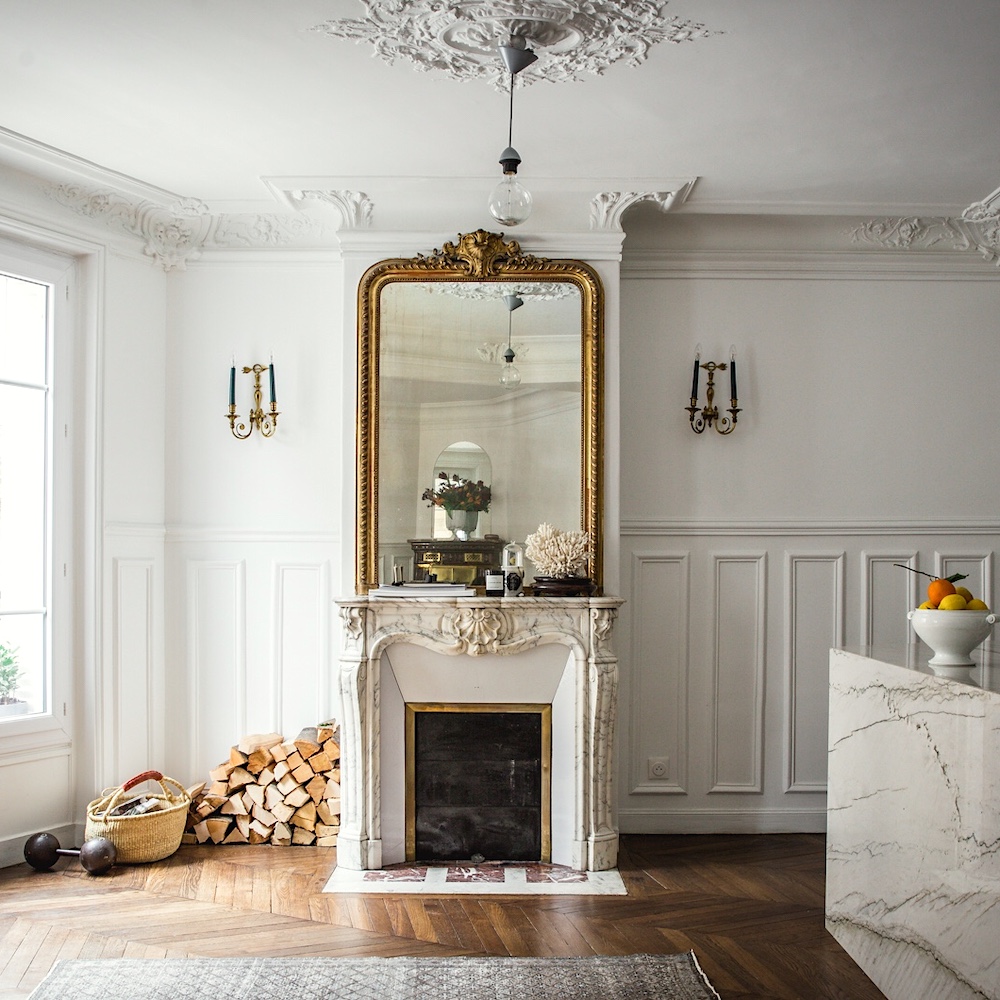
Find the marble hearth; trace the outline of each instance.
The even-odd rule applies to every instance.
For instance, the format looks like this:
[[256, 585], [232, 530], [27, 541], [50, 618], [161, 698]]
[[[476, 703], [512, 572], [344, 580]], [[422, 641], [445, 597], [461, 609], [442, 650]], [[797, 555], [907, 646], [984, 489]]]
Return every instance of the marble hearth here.
[[406, 704], [551, 704], [552, 710], [551, 814], [552, 862], [590, 871], [612, 870], [617, 863], [618, 835], [613, 816], [612, 755], [616, 714], [618, 666], [610, 638], [621, 601], [615, 598], [401, 598], [362, 596], [338, 601], [344, 632], [340, 664], [342, 809], [337, 866], [355, 870], [376, 869], [405, 860], [405, 792], [404, 711]]

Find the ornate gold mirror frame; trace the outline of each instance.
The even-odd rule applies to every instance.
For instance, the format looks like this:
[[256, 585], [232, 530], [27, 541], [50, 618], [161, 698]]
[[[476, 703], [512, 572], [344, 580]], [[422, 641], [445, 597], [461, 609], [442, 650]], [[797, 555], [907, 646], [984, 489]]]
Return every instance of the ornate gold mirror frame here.
[[[360, 595], [379, 585], [378, 520], [379, 484], [379, 395], [381, 296], [387, 285], [396, 282], [481, 282], [538, 283], [565, 282], [575, 285], [580, 297], [581, 372], [580, 445], [580, 528], [591, 535], [590, 575], [600, 595], [603, 581], [603, 289], [597, 272], [581, 261], [539, 258], [522, 253], [517, 241], [504, 241], [502, 235], [478, 229], [423, 256], [382, 260], [368, 269], [359, 284], [358, 303], [357, 515], [356, 558], [356, 589]], [[539, 523], [545, 520], [545, 511], [539, 511]]]

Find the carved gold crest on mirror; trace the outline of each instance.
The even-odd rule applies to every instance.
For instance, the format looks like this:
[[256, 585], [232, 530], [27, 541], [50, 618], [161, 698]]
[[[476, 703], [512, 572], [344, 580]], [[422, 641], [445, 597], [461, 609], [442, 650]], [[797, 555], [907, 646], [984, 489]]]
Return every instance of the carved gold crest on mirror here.
[[[585, 262], [534, 257], [501, 235], [478, 229], [425, 255], [380, 261], [368, 269], [360, 282], [358, 302], [357, 527], [357, 585], [359, 594], [398, 578], [481, 585], [483, 569], [495, 562], [507, 542], [522, 543], [543, 521], [565, 530], [589, 532], [592, 540], [588, 573], [599, 593], [602, 580], [602, 407], [603, 291], [598, 274]], [[519, 378], [507, 378], [514, 363]]]

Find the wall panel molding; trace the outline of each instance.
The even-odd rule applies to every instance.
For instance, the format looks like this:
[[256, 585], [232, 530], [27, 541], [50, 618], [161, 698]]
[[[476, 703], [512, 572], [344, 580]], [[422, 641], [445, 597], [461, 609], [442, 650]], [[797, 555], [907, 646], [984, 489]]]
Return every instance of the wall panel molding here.
[[264, 530], [237, 528], [230, 526], [188, 526], [166, 525], [166, 542], [173, 544], [222, 542], [237, 543], [282, 543], [337, 544], [340, 539], [339, 533], [320, 529]]
[[918, 537], [941, 535], [956, 536], [972, 536], [1000, 533], [1000, 520], [937, 520], [917, 521], [901, 519], [885, 520], [809, 520], [801, 519], [779, 520], [731, 520], [696, 521], [687, 519], [669, 519], [623, 518], [621, 522], [622, 537], [743, 535], [757, 537], [861, 536], [882, 535], [906, 535]]
[[917, 599], [919, 575], [899, 568], [899, 564], [917, 570], [918, 554], [914, 551], [889, 553], [863, 551], [861, 553], [861, 579], [860, 584], [861, 606], [861, 628], [859, 643], [863, 646], [895, 644], [907, 641], [909, 628], [905, 615], [921, 601]]
[[[628, 642], [631, 663], [629, 704], [619, 708], [628, 712], [628, 761], [631, 769], [626, 779], [630, 794], [678, 795], [686, 793], [688, 782], [688, 683], [690, 668], [688, 625], [690, 614], [689, 559], [687, 553], [633, 552], [631, 561], [629, 602], [631, 630]], [[646, 770], [647, 757], [670, 757], [669, 773], [665, 780], [650, 780]], [[661, 706], [662, 714], [653, 718], [649, 717], [649, 707], [654, 704]]]
[[712, 555], [714, 604], [713, 679], [713, 706], [710, 793], [759, 793], [763, 792], [764, 728], [764, 690], [766, 655], [767, 554], [717, 554]]
[[[272, 564], [271, 617], [272, 648], [270, 657], [273, 729], [293, 738], [301, 727], [325, 721], [332, 705], [331, 677], [333, 673], [330, 638], [332, 625], [331, 569], [328, 561], [276, 563]], [[301, 715], [311, 710], [314, 718]], [[299, 718], [289, 720], [297, 712]]]
[[786, 716], [784, 747], [786, 792], [826, 792], [828, 673], [829, 648], [844, 646], [845, 624], [845, 602], [844, 597], [846, 552], [785, 553], [785, 688]]
[[[117, 774], [138, 773], [158, 758], [157, 735], [163, 706], [156, 703], [155, 588], [156, 564], [152, 558], [113, 557], [112, 562], [112, 625], [111, 629], [112, 683], [110, 715], [113, 727], [111, 752]], [[137, 720], [143, 720], [143, 725], [136, 725]]]
[[[966, 573], [967, 579], [960, 581], [958, 585], [964, 585], [977, 597], [985, 601], [992, 610], [996, 610], [995, 605], [1000, 606], [1000, 601], [993, 591], [993, 577], [994, 555], [993, 551], [985, 552], [980, 551], [963, 553], [954, 551], [939, 551], [935, 552], [934, 562], [935, 570], [940, 576], [950, 576], [956, 573]], [[996, 645], [995, 629], [982, 644], [982, 649], [987, 652], [992, 652]]]
[[187, 655], [189, 667], [188, 709], [191, 738], [191, 759], [196, 762], [211, 758], [217, 744], [207, 745], [207, 729], [238, 739], [247, 732], [246, 561], [190, 560], [187, 565]]

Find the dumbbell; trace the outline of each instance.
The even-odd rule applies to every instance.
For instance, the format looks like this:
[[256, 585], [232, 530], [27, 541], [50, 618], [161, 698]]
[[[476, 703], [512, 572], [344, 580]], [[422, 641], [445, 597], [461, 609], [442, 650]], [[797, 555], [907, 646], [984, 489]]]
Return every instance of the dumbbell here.
[[24, 856], [27, 863], [37, 871], [46, 871], [52, 868], [60, 856], [70, 856], [79, 857], [82, 866], [90, 875], [101, 875], [111, 870], [117, 859], [117, 853], [114, 844], [107, 838], [97, 837], [86, 840], [80, 849], [63, 849], [54, 835], [46, 832], [33, 835], [26, 841], [24, 848]]

